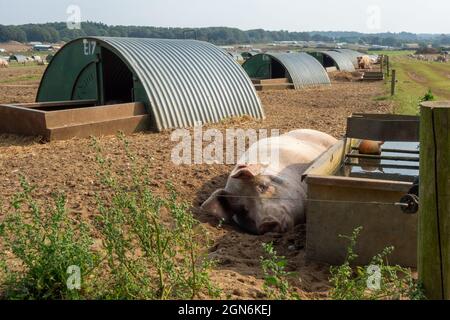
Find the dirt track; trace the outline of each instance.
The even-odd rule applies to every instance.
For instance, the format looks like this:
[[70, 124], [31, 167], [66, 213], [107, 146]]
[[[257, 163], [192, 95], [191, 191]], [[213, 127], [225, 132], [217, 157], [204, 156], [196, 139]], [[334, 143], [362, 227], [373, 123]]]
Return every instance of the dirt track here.
[[[162, 191], [166, 182], [170, 180], [183, 199], [193, 204], [193, 212], [211, 234], [214, 244], [211, 255], [219, 260], [212, 277], [228, 297], [240, 299], [261, 299], [262, 275], [259, 259], [261, 252], [261, 243], [273, 241], [279, 254], [286, 256], [289, 262], [288, 269], [296, 272], [296, 279], [292, 284], [303, 298], [324, 298], [328, 289], [328, 266], [306, 262], [304, 257], [305, 233], [302, 225], [286, 235], [254, 236], [245, 234], [233, 226], [216, 227], [218, 223], [199, 211], [198, 207], [214, 190], [224, 185], [231, 167], [222, 165], [176, 166], [170, 161], [170, 151], [174, 145], [170, 140], [170, 132], [137, 134], [128, 137], [132, 149], [138, 156], [137, 162], [141, 165], [147, 164], [153, 175], [154, 189]], [[100, 187], [95, 181], [95, 155], [87, 140], [76, 139], [69, 141], [40, 144], [36, 139], [11, 136], [0, 136], [0, 199], [6, 200], [19, 190], [18, 174], [23, 174], [33, 183], [37, 185], [39, 198], [48, 199], [54, 190], [63, 190], [67, 193], [69, 209], [82, 219], [91, 219], [96, 213], [94, 196]], [[211, 126], [222, 130], [229, 127], [279, 129], [283, 132], [300, 128], [310, 128], [320, 130], [340, 138], [344, 134], [346, 117], [355, 112], [390, 112], [392, 106], [387, 101], [375, 101], [374, 97], [382, 94], [381, 83], [336, 83], [330, 87], [300, 91], [282, 91], [264, 92], [260, 94], [267, 116], [265, 121], [257, 122], [250, 119], [244, 119]], [[100, 141], [105, 151], [112, 160], [116, 169], [126, 173], [128, 162], [120, 143], [116, 137], [103, 137]], [[0, 86], [0, 103], [28, 102], [33, 100], [36, 88], [7, 87]]]

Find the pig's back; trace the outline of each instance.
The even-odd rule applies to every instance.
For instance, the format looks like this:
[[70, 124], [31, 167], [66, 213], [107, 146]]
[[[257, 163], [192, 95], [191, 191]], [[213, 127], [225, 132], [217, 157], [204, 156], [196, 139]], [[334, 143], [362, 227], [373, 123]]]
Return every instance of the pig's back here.
[[301, 141], [314, 145], [319, 145], [324, 147], [327, 149], [332, 146], [338, 142], [338, 140], [331, 136], [325, 133], [316, 130], [306, 129], [301, 129], [299, 130], [292, 131], [286, 134], [286, 136], [289, 136]]
[[261, 158], [259, 158], [259, 163], [264, 165], [266, 173], [275, 174], [284, 170], [288, 167], [296, 166], [298, 168], [306, 168], [317, 158], [328, 149], [325, 145], [315, 143], [310, 141], [305, 141], [297, 139], [289, 135], [284, 135], [279, 137], [263, 139], [251, 146], [243, 157], [240, 163], [249, 163], [244, 159], [255, 159], [250, 155], [263, 154], [269, 159], [268, 163], [262, 163]]

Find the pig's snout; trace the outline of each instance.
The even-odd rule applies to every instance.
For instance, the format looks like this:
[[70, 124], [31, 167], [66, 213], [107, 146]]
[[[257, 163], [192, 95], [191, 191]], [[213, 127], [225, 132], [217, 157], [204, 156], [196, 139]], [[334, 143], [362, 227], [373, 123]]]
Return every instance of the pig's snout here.
[[284, 230], [283, 229], [282, 225], [279, 221], [272, 219], [267, 219], [263, 221], [262, 222], [258, 228], [258, 232], [261, 236], [267, 233], [282, 233], [286, 231]]

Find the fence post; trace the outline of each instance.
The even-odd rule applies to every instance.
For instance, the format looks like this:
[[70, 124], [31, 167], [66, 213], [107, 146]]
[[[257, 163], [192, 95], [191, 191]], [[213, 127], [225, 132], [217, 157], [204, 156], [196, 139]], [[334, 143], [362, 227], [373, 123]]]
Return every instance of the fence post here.
[[394, 96], [395, 95], [396, 83], [397, 82], [396, 77], [396, 70], [394, 69], [392, 70], [391, 87], [391, 96]]
[[418, 265], [419, 279], [424, 288], [426, 297], [433, 300], [442, 299], [450, 300], [450, 177], [450, 101], [448, 102], [425, 102], [421, 104], [420, 151], [420, 203], [418, 233]]
[[381, 55], [380, 64], [381, 73], [384, 73], [384, 60], [385, 56], [383, 55]]
[[386, 55], [386, 59], [387, 71], [387, 77], [391, 76], [390, 75], [390, 59], [388, 55]]

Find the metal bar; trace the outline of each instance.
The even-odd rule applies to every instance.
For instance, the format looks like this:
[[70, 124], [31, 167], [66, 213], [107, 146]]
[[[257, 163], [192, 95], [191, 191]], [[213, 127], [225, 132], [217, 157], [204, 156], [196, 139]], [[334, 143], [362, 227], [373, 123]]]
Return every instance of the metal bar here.
[[406, 115], [387, 114], [373, 113], [353, 113], [352, 116], [354, 118], [359, 118], [375, 120], [383, 120], [396, 121], [403, 120], [416, 121], [420, 122], [420, 118], [418, 116]]
[[[386, 164], [379, 164], [378, 166], [379, 168], [394, 169], [402, 169], [419, 170], [420, 168], [419, 166], [409, 165], [404, 165]], [[360, 166], [362, 165], [358, 163], [354, 163], [347, 161], [343, 164], [346, 166], [362, 167]]]
[[368, 155], [356, 154], [347, 154], [346, 156], [347, 158], [366, 159], [383, 160], [402, 161], [406, 161], [419, 162], [419, 158], [411, 157], [407, 157], [387, 156]]
[[378, 118], [353, 116], [347, 119], [347, 138], [366, 139], [377, 141], [415, 142], [419, 141], [420, 134], [419, 127], [420, 123], [418, 118], [398, 118], [392, 117], [391, 120], [386, 117], [382, 117]]
[[[419, 155], [420, 153], [421, 152], [417, 150], [413, 150], [397, 149], [392, 149], [386, 148], [381, 150], [382, 152], [391, 153], [400, 153], [411, 154], [415, 154]], [[359, 150], [359, 148], [357, 147], [352, 147], [353, 150]]]

